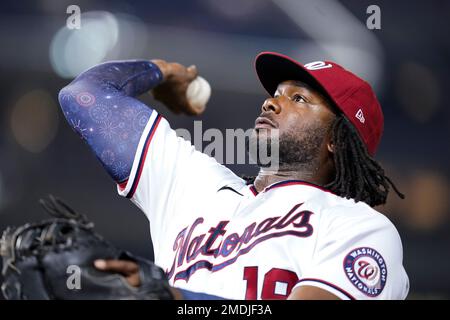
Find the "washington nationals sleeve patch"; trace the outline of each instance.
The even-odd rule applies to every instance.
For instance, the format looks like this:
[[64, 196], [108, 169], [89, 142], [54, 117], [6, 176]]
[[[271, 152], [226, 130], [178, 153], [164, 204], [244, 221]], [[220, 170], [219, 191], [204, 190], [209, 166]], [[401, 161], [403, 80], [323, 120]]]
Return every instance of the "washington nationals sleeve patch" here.
[[344, 270], [351, 283], [360, 291], [364, 294], [370, 297], [375, 297], [381, 294], [386, 283], [387, 275], [387, 268], [384, 260], [380, 253], [373, 249], [368, 247], [360, 247], [362, 248], [357, 248], [348, 253], [344, 260]]

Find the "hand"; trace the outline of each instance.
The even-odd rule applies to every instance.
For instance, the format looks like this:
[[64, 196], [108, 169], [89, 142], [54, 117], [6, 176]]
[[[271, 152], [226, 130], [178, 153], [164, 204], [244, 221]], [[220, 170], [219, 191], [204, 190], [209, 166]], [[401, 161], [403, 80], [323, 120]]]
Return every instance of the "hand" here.
[[[139, 274], [139, 268], [138, 264], [132, 261], [126, 260], [103, 260], [99, 259], [94, 261], [94, 266], [101, 271], [117, 273], [121, 274], [127, 280], [128, 284], [134, 287], [139, 287], [141, 284], [141, 280]], [[170, 290], [175, 300], [182, 300], [183, 297], [180, 291], [175, 288], [171, 287]]]
[[141, 284], [139, 273], [139, 266], [135, 262], [126, 260], [95, 260], [94, 263], [95, 267], [100, 270], [103, 271], [122, 274], [121, 275], [125, 278], [129, 285], [135, 287], [139, 287]]
[[198, 72], [195, 66], [186, 67], [178, 63], [170, 63], [163, 60], [155, 60], [157, 59], [151, 61], [158, 66], [163, 74], [163, 82], [155, 88], [152, 91], [154, 98], [162, 103], [175, 113], [180, 113], [182, 112], [191, 115], [196, 115], [196, 112], [190, 107], [186, 97], [186, 93], [188, 85], [197, 77]]

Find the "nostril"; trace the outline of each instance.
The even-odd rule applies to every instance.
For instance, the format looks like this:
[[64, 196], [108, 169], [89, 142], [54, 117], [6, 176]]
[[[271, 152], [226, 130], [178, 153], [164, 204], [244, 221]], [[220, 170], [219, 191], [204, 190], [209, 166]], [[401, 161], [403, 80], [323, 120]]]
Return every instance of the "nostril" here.
[[266, 103], [267, 104], [264, 104], [262, 109], [264, 112], [273, 111], [271, 112], [276, 112], [276, 108], [277, 109], [275, 105], [271, 103]]
[[268, 101], [266, 101], [262, 106], [262, 110], [266, 112], [269, 111], [275, 111], [276, 109], [277, 108], [273, 105], [274, 104]]

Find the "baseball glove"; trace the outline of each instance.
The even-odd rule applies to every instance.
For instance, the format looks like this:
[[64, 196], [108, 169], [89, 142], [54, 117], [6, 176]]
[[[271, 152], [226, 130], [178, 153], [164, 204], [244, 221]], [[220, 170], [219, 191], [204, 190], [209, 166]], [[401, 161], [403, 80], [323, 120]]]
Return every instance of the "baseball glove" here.
[[[85, 300], [96, 299], [150, 299], [154, 300], [165, 299], [173, 299], [163, 270], [146, 260], [134, 256], [127, 252], [117, 248], [93, 231], [93, 223], [88, 221], [85, 215], [76, 212], [59, 199], [50, 196], [48, 200], [41, 199], [40, 203], [53, 218], [37, 223], [29, 223], [17, 228], [7, 228], [4, 232], [0, 241], [0, 251], [3, 262], [2, 274], [4, 281], [1, 288], [6, 299], [81, 299]], [[137, 287], [130, 286], [121, 274], [98, 271], [92, 263], [97, 259], [117, 259], [134, 261], [139, 265], [141, 285]]]

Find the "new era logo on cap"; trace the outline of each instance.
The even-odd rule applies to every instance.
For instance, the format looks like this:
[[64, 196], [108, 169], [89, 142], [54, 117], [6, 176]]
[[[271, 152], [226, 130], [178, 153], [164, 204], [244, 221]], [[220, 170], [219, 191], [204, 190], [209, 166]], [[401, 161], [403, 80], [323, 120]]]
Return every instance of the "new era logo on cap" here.
[[355, 115], [356, 118], [362, 123], [366, 122], [365, 121], [364, 115], [362, 109], [359, 109]]
[[303, 65], [297, 61], [287, 56], [273, 52], [262, 52], [256, 57], [255, 66], [257, 74], [262, 84], [269, 94], [273, 95], [276, 90], [279, 83], [288, 80], [298, 80], [309, 84], [318, 89], [329, 98], [354, 126], [365, 144], [369, 153], [374, 155], [379, 144], [383, 130], [384, 121], [381, 107], [370, 85], [365, 81], [336, 63], [328, 61], [315, 61]]
[[323, 61], [313, 61], [315, 62], [311, 62], [304, 65], [305, 68], [309, 70], [318, 70], [327, 68], [331, 68], [333, 66], [330, 64], [328, 64]]

